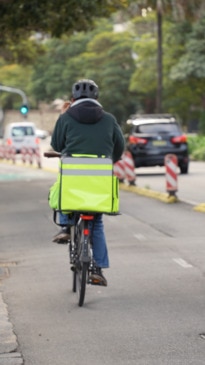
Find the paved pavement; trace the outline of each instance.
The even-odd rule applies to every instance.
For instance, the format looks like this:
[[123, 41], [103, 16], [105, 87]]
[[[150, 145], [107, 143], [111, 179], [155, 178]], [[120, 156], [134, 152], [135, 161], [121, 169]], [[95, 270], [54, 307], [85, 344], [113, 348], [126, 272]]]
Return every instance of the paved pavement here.
[[9, 319], [8, 309], [6, 304], [3, 299], [3, 296], [1, 290], [1, 283], [2, 279], [6, 276], [8, 276], [8, 268], [6, 267], [1, 267], [0, 265], [0, 365], [19, 365], [23, 364], [23, 359], [22, 355], [18, 352], [18, 345], [16, 336], [14, 332], [12, 324]]
[[[24, 363], [22, 355], [18, 349], [18, 345], [17, 338], [14, 332], [13, 326], [9, 319], [8, 309], [3, 297], [2, 290], [3, 281], [9, 274], [9, 267], [5, 266], [0, 262], [0, 365], [20, 365]], [[121, 189], [130, 191], [135, 192], [138, 194], [150, 196], [161, 200], [168, 203], [172, 203], [175, 199], [173, 197], [168, 199], [167, 194], [157, 192], [153, 192], [146, 189], [141, 189], [137, 187], [129, 187], [125, 184], [121, 184]], [[53, 166], [45, 166], [43, 162], [43, 170], [51, 171], [56, 172], [58, 169], [58, 162], [56, 158], [54, 169]], [[5, 171], [0, 180], [12, 180], [16, 178], [16, 174], [10, 174]], [[33, 176], [30, 176], [26, 178], [34, 178], [36, 174], [34, 172]], [[43, 171], [42, 171], [38, 173], [43, 175]]]

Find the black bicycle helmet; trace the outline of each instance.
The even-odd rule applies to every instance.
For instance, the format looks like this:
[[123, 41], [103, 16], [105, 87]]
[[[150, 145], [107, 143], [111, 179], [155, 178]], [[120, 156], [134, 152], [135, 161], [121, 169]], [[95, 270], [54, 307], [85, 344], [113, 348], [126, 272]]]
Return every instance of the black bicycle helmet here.
[[81, 79], [83, 80], [78, 80], [77, 82], [73, 84], [72, 89], [72, 95], [75, 100], [81, 98], [88, 98], [97, 99], [98, 97], [98, 87], [94, 81], [87, 79]]

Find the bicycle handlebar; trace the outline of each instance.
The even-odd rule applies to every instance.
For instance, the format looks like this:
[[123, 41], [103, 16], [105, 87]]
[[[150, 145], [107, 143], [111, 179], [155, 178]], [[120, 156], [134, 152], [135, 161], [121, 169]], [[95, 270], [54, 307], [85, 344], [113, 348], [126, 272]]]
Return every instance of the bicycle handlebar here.
[[44, 157], [53, 158], [51, 157], [56, 157], [60, 158], [61, 157], [61, 153], [54, 151], [48, 151], [43, 153]]

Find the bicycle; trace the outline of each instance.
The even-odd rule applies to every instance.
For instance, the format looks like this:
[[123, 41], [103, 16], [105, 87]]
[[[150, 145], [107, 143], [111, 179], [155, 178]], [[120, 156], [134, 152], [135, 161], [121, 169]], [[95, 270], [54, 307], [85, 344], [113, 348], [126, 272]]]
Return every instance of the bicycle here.
[[[68, 213], [68, 217], [72, 218], [72, 222], [69, 226], [70, 230], [70, 239], [67, 240], [69, 253], [71, 268], [73, 275], [72, 286], [72, 290], [74, 293], [78, 292], [78, 305], [81, 307], [84, 303], [86, 288], [86, 284], [96, 285], [100, 285], [99, 281], [92, 279], [91, 281], [91, 275], [95, 273], [96, 267], [93, 256], [92, 243], [92, 233], [90, 227], [95, 218], [96, 213], [84, 212], [77, 212], [72, 213]], [[43, 153], [45, 157], [61, 157], [61, 154], [53, 151]], [[58, 210], [54, 210], [54, 216], [53, 221], [57, 224], [56, 217]]]
[[75, 223], [74, 226], [71, 226], [71, 238], [68, 242], [69, 246], [70, 259], [71, 269], [73, 272], [73, 282], [72, 291], [78, 293], [78, 305], [81, 306], [84, 304], [84, 301], [86, 289], [86, 284], [97, 285], [98, 283], [90, 279], [91, 274], [95, 273], [95, 263], [93, 258], [92, 243], [91, 237], [90, 224], [94, 219], [94, 215], [86, 214], [80, 214]]

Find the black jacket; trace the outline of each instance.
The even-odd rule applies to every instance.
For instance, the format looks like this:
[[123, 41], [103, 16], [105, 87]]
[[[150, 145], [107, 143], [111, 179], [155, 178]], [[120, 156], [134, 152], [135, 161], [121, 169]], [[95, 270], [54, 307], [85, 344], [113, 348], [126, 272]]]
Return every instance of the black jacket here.
[[111, 157], [115, 163], [118, 159], [119, 160], [124, 150], [125, 144], [122, 132], [115, 118], [112, 114], [105, 112], [100, 104], [95, 99], [81, 99], [74, 102], [70, 108], [58, 118], [52, 136], [51, 145], [55, 151], [68, 155], [75, 154], [92, 154], [100, 156], [103, 155]]

